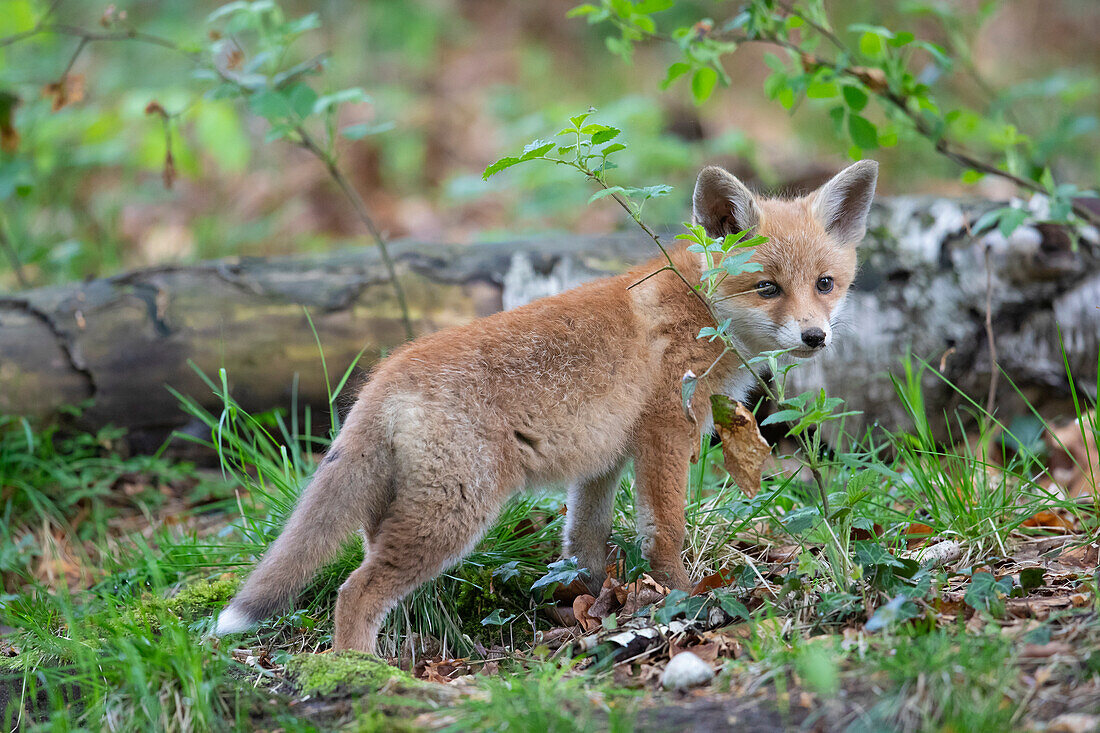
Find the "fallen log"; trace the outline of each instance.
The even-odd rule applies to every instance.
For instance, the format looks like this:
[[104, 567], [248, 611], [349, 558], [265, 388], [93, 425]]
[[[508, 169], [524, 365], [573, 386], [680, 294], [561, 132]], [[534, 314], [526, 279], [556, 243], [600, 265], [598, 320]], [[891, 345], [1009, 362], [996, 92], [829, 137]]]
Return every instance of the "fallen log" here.
[[[144, 269], [103, 279], [0, 296], [0, 413], [50, 419], [69, 405], [88, 404], [79, 421], [85, 429], [111, 424], [127, 428], [138, 451], [155, 447], [172, 430], [186, 427], [186, 418], [165, 386], [170, 386], [215, 409], [219, 402], [189, 363], [213, 378], [224, 366], [235, 399], [252, 411], [289, 406], [296, 375], [299, 404], [329, 409], [318, 346], [305, 314], [309, 310], [334, 384], [362, 348], [364, 370], [404, 339], [400, 316], [376, 249], [356, 249], [327, 254], [276, 258], [242, 258]], [[986, 331], [987, 305], [1002, 377], [996, 399], [1002, 413], [1020, 411], [1020, 400], [1008, 379], [1041, 409], [1065, 414], [1071, 388], [1063, 365], [1062, 344], [1078, 388], [1095, 398], [1100, 326], [1100, 276], [1096, 230], [1086, 230], [1078, 247], [1061, 228], [1023, 226], [1006, 239], [996, 232], [970, 237], [969, 227], [992, 204], [901, 198], [884, 200], [873, 209], [869, 234], [862, 248], [862, 269], [849, 300], [845, 327], [831, 352], [791, 372], [796, 390], [823, 386], [874, 421], [890, 426], [905, 420], [887, 374], [897, 373], [907, 352], [930, 362], [964, 390], [983, 403], [992, 365]], [[418, 334], [439, 329], [559, 291], [602, 274], [619, 271], [654, 254], [653, 243], [643, 236], [626, 233], [606, 236], [573, 236], [466, 245], [395, 241], [393, 248]], [[931, 416], [962, 403], [940, 379], [925, 377], [926, 399]]]

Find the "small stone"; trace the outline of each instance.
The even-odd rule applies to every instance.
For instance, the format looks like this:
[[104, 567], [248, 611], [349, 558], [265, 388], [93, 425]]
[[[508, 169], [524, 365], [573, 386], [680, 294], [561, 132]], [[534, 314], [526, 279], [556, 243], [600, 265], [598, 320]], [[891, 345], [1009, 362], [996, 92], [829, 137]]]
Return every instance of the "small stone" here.
[[666, 689], [685, 689], [706, 684], [713, 678], [715, 674], [712, 668], [696, 655], [685, 650], [672, 658], [666, 667], [662, 675], [662, 686]]

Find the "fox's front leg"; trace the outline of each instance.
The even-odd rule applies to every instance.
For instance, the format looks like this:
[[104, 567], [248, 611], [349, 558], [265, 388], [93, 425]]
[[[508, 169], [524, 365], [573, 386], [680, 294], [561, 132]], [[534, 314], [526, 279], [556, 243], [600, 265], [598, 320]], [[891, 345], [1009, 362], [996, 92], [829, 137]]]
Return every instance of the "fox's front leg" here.
[[644, 421], [637, 435], [635, 459], [637, 509], [637, 531], [642, 540], [643, 553], [650, 563], [656, 578], [675, 589], [686, 590], [690, 589], [690, 580], [681, 557], [685, 536], [685, 515], [686, 481], [694, 446], [694, 431], [683, 417], [669, 416], [663, 419], [654, 418]]

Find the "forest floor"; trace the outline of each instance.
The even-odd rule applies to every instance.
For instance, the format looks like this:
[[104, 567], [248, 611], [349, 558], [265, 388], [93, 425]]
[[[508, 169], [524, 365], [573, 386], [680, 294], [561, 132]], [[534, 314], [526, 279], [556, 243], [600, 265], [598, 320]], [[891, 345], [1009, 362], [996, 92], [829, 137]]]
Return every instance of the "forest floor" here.
[[[371, 730], [1007, 730], [1090, 731], [1100, 726], [1100, 646], [1096, 413], [1061, 426], [1015, 421], [1010, 429], [978, 414], [977, 430], [944, 444], [919, 427], [834, 447], [825, 474], [830, 510], [825, 515], [813, 479], [792, 456], [771, 461], [761, 490], [751, 499], [729, 479], [719, 447], [705, 444], [690, 474], [685, 561], [697, 584], [691, 593], [670, 591], [651, 577], [635, 533], [630, 472], [617, 496], [607, 582], [591, 594], [574, 562], [559, 558], [565, 496], [551, 489], [517, 496], [470, 558], [419, 590], [392, 613], [382, 634], [379, 658], [331, 651], [334, 590], [362, 556], [355, 543], [319, 575], [292, 610], [249, 633], [212, 640], [211, 621], [281, 525], [327, 442], [304, 435], [295, 421], [279, 413], [247, 416], [227, 396], [223, 413], [209, 413], [186, 401], [183, 407], [212, 428], [200, 441], [218, 461], [218, 468], [198, 468], [169, 456], [120, 456], [117, 431], [87, 436], [10, 420], [0, 434], [0, 477], [5, 511], [0, 548], [0, 707], [12, 728]], [[908, 392], [916, 426], [922, 425], [918, 393]]]

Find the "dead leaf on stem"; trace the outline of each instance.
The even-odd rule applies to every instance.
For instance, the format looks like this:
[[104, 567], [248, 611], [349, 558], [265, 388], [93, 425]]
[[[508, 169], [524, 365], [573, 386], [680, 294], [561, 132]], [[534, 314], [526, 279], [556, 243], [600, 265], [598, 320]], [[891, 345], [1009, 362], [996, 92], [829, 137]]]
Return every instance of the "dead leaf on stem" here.
[[734, 401], [723, 395], [711, 395], [714, 426], [722, 442], [724, 466], [736, 483], [749, 498], [754, 497], [760, 489], [763, 466], [770, 453], [770, 447], [761, 434], [754, 415], [744, 404]]

